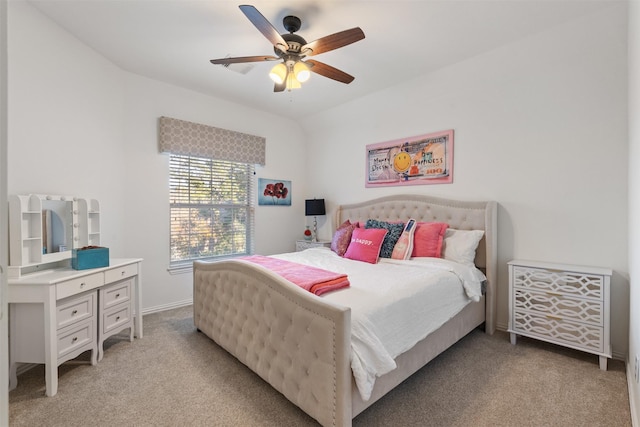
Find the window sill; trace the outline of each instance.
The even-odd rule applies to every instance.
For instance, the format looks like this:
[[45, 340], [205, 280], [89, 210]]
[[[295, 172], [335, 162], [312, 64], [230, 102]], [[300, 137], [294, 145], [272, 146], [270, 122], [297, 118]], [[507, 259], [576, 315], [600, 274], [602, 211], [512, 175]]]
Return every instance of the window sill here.
[[194, 264], [190, 263], [188, 264], [184, 264], [172, 266], [168, 266], [167, 270], [169, 274], [174, 275], [190, 273], [193, 271], [193, 265]]
[[[176, 275], [181, 274], [192, 273], [193, 269], [193, 261], [169, 266], [166, 270], [172, 275]], [[250, 255], [248, 254], [237, 254], [239, 255], [224, 256], [213, 258], [198, 259], [197, 261], [210, 262], [228, 260]]]

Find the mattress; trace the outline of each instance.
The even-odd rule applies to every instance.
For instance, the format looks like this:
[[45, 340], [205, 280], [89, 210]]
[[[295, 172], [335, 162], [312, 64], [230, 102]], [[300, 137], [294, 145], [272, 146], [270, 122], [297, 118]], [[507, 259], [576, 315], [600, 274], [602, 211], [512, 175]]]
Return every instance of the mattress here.
[[325, 294], [320, 297], [351, 309], [351, 348], [350, 363], [359, 394], [364, 401], [369, 400], [376, 378], [396, 368], [395, 358], [408, 350], [457, 314], [468, 304], [480, 300], [482, 284], [486, 279], [482, 272], [472, 265], [462, 264], [439, 258], [413, 258], [409, 260], [396, 260], [381, 258], [377, 264], [351, 260], [340, 257], [327, 248], [319, 247], [299, 252], [273, 255], [277, 258], [347, 274], [351, 285], [347, 288]]

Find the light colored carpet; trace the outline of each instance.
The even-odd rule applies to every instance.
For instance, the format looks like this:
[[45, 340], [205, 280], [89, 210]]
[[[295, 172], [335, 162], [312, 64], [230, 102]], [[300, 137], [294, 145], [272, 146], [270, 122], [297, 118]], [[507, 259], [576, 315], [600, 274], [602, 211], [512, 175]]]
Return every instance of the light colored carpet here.
[[[59, 390], [55, 397], [44, 397], [44, 368], [39, 366], [19, 376], [18, 387], [10, 393], [10, 425], [15, 426], [300, 426], [317, 424], [243, 365], [193, 327], [191, 306], [145, 316], [144, 338], [130, 343], [124, 334], [107, 340], [104, 358], [97, 366], [73, 362], [59, 366]], [[513, 347], [505, 332], [489, 336], [477, 330], [470, 334], [356, 418], [354, 426], [631, 426], [625, 366], [621, 361], [610, 361], [608, 372], [601, 371], [595, 356], [523, 338]]]

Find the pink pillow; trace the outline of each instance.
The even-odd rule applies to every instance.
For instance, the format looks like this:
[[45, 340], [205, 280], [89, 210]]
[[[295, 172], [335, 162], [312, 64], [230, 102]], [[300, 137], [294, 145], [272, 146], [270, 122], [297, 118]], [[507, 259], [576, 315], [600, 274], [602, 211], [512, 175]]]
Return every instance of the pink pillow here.
[[385, 229], [376, 229], [354, 228], [352, 234], [350, 243], [343, 257], [350, 259], [367, 262], [373, 264], [377, 263], [381, 247], [384, 239], [388, 231]]
[[434, 257], [441, 258], [444, 235], [449, 225], [445, 223], [427, 222], [418, 222], [414, 235], [412, 257]]
[[334, 234], [331, 243], [330, 249], [340, 256], [344, 255], [348, 247], [351, 240], [352, 234], [353, 229], [357, 227], [353, 223], [352, 225], [348, 219], [342, 224], [340, 225]]

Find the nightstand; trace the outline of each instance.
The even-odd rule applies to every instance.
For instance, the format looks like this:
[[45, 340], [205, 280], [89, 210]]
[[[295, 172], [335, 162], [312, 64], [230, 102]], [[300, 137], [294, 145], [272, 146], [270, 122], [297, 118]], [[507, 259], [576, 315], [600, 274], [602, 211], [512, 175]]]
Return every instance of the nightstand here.
[[328, 247], [328, 249], [331, 245], [331, 241], [316, 241], [300, 240], [296, 240], [296, 251], [300, 251], [311, 248], [318, 247]]
[[601, 370], [607, 370], [607, 359], [613, 357], [610, 341], [610, 282], [612, 269], [515, 260], [509, 262], [509, 329], [512, 344], [516, 343], [517, 335], [526, 336], [599, 355]]

